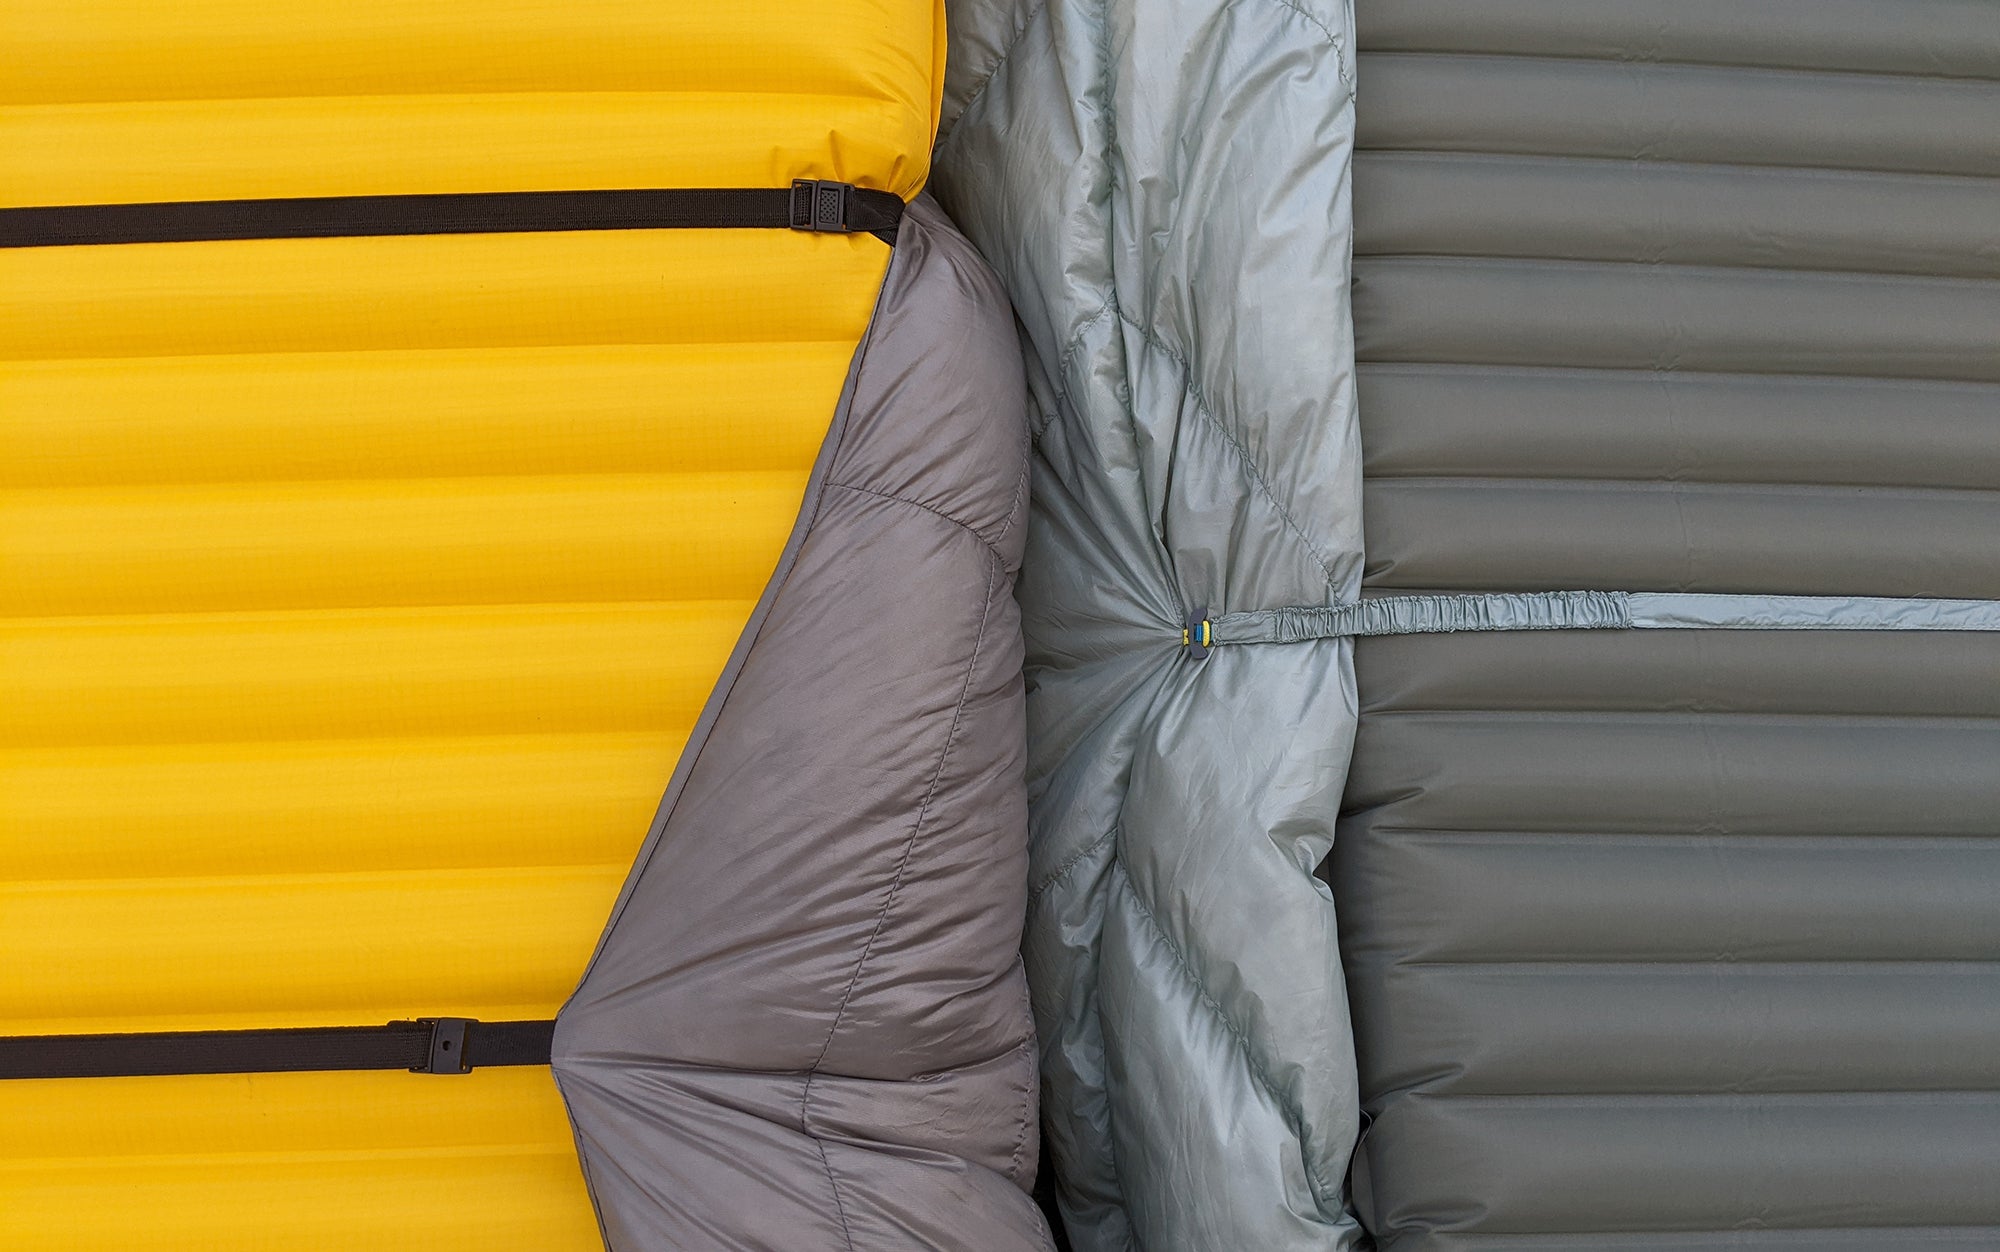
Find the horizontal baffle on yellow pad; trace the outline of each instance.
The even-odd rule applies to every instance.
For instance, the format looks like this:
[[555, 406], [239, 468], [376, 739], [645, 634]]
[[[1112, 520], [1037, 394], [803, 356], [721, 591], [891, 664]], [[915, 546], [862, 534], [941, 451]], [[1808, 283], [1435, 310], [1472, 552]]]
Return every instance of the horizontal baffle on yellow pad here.
[[588, 957], [628, 865], [618, 862], [587, 866], [199, 878], [50, 881], [9, 886], [0, 913], [0, 943], [11, 959], [0, 971], [0, 1033], [33, 1033], [62, 1021], [119, 1019], [126, 1029], [151, 1030], [160, 1018], [300, 1014], [338, 1004], [344, 1022], [378, 1022], [409, 1015], [404, 1006], [422, 1003], [438, 1013], [485, 1018], [552, 1015]]
[[0, 205], [642, 186], [783, 186], [796, 177], [832, 178], [912, 196], [925, 180], [943, 70], [943, 13], [937, 0], [739, 0], [710, 4], [632, 0], [427, 0], [423, 3], [214, 0], [168, 4], [152, 0], [0, 1]]
[[790, 470], [811, 465], [826, 428], [828, 385], [848, 368], [859, 323], [850, 323], [832, 340], [276, 354], [0, 362], [0, 488], [546, 475], [708, 473]]
[[537, 1095], [548, 1083], [546, 1072], [510, 1067], [475, 1071], [463, 1081], [417, 1084], [396, 1073], [255, 1074], [26, 1082], [11, 1088], [9, 1135], [0, 1138], [0, 1168], [34, 1161], [69, 1162], [97, 1156], [107, 1160], [284, 1152], [359, 1153], [389, 1141], [414, 1154], [479, 1144], [508, 1148], [533, 1148], [567, 1139], [568, 1131], [560, 1105], [533, 1097], [517, 1115], [495, 1107], [494, 1095]]
[[14, 1252], [208, 1252], [220, 1248], [352, 1252], [417, 1244], [442, 1252], [581, 1252], [602, 1248], [560, 1100], [547, 1069], [489, 1069], [443, 1081], [399, 1073], [272, 1074], [13, 1082], [0, 1094], [0, 1244]]
[[783, 546], [808, 476], [803, 468], [786, 471], [465, 479], [337, 480], [331, 482], [0, 491], [0, 615], [68, 615], [566, 601], [755, 601], [767, 580], [773, 553]]
[[14, 172], [0, 184], [0, 206], [354, 195], [689, 186], [767, 187], [788, 185], [793, 177], [823, 177], [912, 196], [928, 174], [923, 147], [909, 152], [877, 137], [921, 130], [929, 121], [896, 104], [837, 96], [773, 96], [747, 101], [726, 95], [604, 93], [600, 96], [433, 96], [0, 107], [0, 166]]
[[600, 92], [773, 92], [852, 96], [901, 104], [927, 115], [936, 82], [940, 22], [931, 4], [889, 0], [733, 0], [726, 4], [663, 3], [659, 0], [356, 0], [331, 5], [313, 0], [74, 0], [0, 0], [0, 22], [10, 53], [8, 74], [0, 80], [0, 104], [455, 93]]
[[722, 231], [668, 230], [239, 241], [0, 249], [0, 361], [213, 354], [610, 345], [857, 342], [871, 313], [890, 250], [873, 236], [743, 229]]
[[637, 603], [0, 619], [0, 684], [8, 714], [0, 723], [0, 746], [45, 748], [56, 745], [331, 739], [355, 737], [637, 731], [692, 724], [753, 606], [746, 600]]
[[354, 871], [623, 863], [654, 812], [693, 719], [627, 732], [184, 743], [0, 749], [0, 858], [14, 881], [302, 875]]
[[65, 878], [176, 878], [238, 874], [336, 874], [350, 870], [609, 864], [631, 855], [635, 830], [646, 827], [692, 723], [606, 734], [504, 734], [93, 746], [0, 749], [0, 860], [16, 883]]

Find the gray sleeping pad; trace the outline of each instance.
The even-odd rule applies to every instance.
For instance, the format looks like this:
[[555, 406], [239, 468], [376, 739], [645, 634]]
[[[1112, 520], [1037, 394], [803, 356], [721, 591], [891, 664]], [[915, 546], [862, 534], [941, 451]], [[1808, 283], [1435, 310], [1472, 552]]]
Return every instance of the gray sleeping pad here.
[[[1721, 1248], [1888, 1252], [2000, 1248], [2000, 635], [1965, 631], [1959, 631], [1685, 630], [1417, 635], [1361, 640], [1357, 659], [1363, 714], [1341, 833], [1332, 860], [1370, 1127], [1357, 1158], [1354, 1200], [1385, 1252], [1701, 1252]], [[1355, 296], [1371, 592], [1400, 595], [1579, 588], [1756, 596], [1907, 597], [1905, 627], [1943, 620], [1931, 598], [2000, 599], [2000, 30], [1994, 5], [1935, 0], [1886, 5], [1847, 0], [1373, 0], [1362, 4]], [[1651, 595], [1698, 613], [1713, 599]]]

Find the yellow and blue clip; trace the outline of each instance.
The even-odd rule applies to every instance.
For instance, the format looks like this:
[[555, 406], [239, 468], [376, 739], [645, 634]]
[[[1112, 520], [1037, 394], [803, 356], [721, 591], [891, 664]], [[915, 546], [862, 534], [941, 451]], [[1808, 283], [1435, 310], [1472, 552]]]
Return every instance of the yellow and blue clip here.
[[1185, 655], [1192, 659], [1204, 659], [1214, 644], [1213, 626], [1207, 615], [1208, 611], [1205, 605], [1190, 611], [1182, 633], [1182, 645]]

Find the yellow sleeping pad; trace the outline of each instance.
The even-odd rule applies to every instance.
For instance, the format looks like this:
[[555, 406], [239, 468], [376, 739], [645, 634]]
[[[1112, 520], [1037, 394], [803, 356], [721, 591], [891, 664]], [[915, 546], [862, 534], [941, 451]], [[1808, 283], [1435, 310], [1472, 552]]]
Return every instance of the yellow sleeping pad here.
[[[576, 982], [702, 706], [779, 555], [892, 251], [868, 233], [637, 229], [0, 248], [0, 1036], [358, 1025], [445, 1014], [487, 1019], [550, 1018]], [[924, 182], [942, 72], [942, 14], [934, 0], [341, 0], [0, 0], [0, 207], [652, 188], [781, 188], [806, 177], [911, 196]], [[21, 1080], [0, 1083], [0, 1249], [368, 1249], [416, 1238], [429, 1250], [587, 1249], [601, 1246], [563, 1109], [545, 1066], [438, 1077], [388, 1071]]]

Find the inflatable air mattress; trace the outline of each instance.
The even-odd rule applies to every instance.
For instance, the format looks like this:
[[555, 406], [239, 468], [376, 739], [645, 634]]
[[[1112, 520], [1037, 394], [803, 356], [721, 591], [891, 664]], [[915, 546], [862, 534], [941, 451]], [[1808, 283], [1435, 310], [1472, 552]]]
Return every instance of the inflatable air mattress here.
[[1034, 1175], [1033, 1073], [1018, 948], [1022, 836], [1019, 634], [1010, 599], [1024, 483], [1019, 363], [1002, 294], [938, 210], [921, 200], [942, 77], [942, 13], [928, 0], [259, 4], [94, 1], [0, 6], [0, 1066], [0, 1244], [10, 1249], [517, 1248], [1040, 1246], [1047, 1237], [1024, 1189]]
[[[1341, 915], [1370, 1129], [1357, 1157], [1354, 1201], [1385, 1252], [1766, 1249], [1974, 1249], [2000, 1237], [2000, 633], [1740, 630], [1415, 634], [1359, 642], [1362, 721], [1344, 821], [1328, 871]], [[1370, 588], [1380, 594], [1563, 587], [1827, 597], [2000, 599], [2000, 260], [1991, 247], [2000, 211], [2000, 27], [1978, 6], [1550, 4], [1362, 3], [1355, 291]]]

